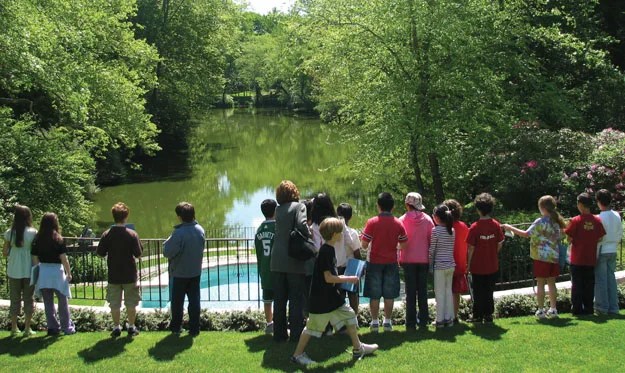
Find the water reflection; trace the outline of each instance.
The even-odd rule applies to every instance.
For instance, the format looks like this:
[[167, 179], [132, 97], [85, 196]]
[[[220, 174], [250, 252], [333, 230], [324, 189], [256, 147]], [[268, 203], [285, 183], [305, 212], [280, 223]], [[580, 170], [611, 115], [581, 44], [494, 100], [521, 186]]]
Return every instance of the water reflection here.
[[309, 196], [319, 191], [328, 191], [336, 203], [349, 202], [356, 208], [353, 226], [359, 227], [370, 216], [375, 213], [375, 199], [372, 192], [364, 191], [356, 178], [349, 175], [348, 158], [351, 146], [340, 143], [337, 133], [330, 127], [321, 124], [318, 119], [305, 119], [264, 111], [241, 110], [215, 110], [198, 119], [188, 138], [188, 161], [191, 171], [188, 177], [181, 179], [166, 179], [104, 188], [96, 197], [97, 225], [100, 231], [110, 224], [110, 206], [118, 201], [125, 201], [131, 209], [131, 222], [135, 224], [140, 235], [145, 238], [167, 236], [176, 222], [174, 207], [180, 201], [185, 200], [195, 204], [198, 221], [207, 228], [218, 228], [224, 226], [255, 226], [263, 219], [258, 206], [264, 198], [274, 198], [275, 186], [283, 179], [291, 179], [298, 185], [303, 196]]

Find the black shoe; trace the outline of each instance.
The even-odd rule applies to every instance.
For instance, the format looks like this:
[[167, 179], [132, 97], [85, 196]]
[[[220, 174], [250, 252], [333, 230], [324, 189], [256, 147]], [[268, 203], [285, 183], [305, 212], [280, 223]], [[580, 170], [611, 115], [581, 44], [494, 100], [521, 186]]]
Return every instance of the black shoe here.
[[483, 321], [483, 319], [481, 318], [477, 318], [473, 317], [475, 318], [471, 318], [467, 320], [467, 322], [476, 324], [478, 323], [482, 323]]
[[182, 329], [177, 329], [179, 330], [171, 330], [171, 334], [176, 336], [180, 336], [181, 335], [183, 331]]
[[117, 328], [113, 329], [113, 330], [110, 335], [112, 338], [116, 338], [120, 336], [121, 334], [121, 330], [120, 328]]
[[47, 336], [59, 336], [60, 334], [60, 330], [54, 329], [48, 329], [47, 334]]
[[459, 324], [460, 322], [459, 318], [454, 318], [453, 321], [454, 324]]
[[189, 335], [193, 338], [197, 337], [198, 335], [199, 337], [199, 331], [197, 332], [189, 332]]
[[486, 324], [492, 324], [493, 322], [493, 317], [491, 316], [487, 317], [485, 317], [483, 322]]
[[139, 329], [136, 327], [129, 327], [127, 332], [129, 337], [133, 337], [139, 335]]

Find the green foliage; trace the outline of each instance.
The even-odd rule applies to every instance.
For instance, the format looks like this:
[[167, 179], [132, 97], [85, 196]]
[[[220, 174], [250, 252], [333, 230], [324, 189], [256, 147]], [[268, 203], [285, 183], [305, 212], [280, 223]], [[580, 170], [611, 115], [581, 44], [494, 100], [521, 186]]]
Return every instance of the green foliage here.
[[[463, 152], [454, 155], [455, 162], [451, 163], [445, 167], [446, 173], [455, 176], [448, 179], [449, 190], [455, 190], [458, 198], [467, 199], [483, 191], [488, 191], [497, 197], [507, 209], [535, 209], [537, 199], [546, 194], [557, 196], [563, 191], [561, 180], [563, 172], [587, 158], [591, 151], [592, 144], [588, 141], [588, 134], [564, 129], [557, 131], [541, 128], [535, 123], [520, 123], [488, 146], [488, 153], [479, 154], [480, 148], [465, 147]], [[467, 153], [475, 155], [467, 158]]]
[[9, 193], [0, 195], [0, 202], [4, 208], [4, 215], [8, 221], [11, 204], [18, 202], [30, 207], [34, 215], [33, 223], [37, 226], [39, 217], [46, 211], [53, 211], [57, 213], [64, 231], [69, 234], [79, 232], [85, 222], [91, 219], [90, 203], [87, 199], [94, 190], [94, 162], [87, 152], [76, 140], [69, 131], [59, 128], [47, 130], [37, 129], [37, 123], [31, 120], [14, 120], [9, 118], [10, 109], [0, 109], [0, 142], [4, 148], [0, 156], [0, 186]]
[[[203, 309], [200, 318], [200, 329], [204, 331], [237, 331], [241, 332], [260, 331], [265, 327], [264, 315], [262, 311], [258, 310], [215, 312]], [[498, 318], [516, 317], [533, 315], [537, 307], [535, 297], [531, 295], [511, 295], [497, 299], [495, 303], [495, 311]], [[112, 323], [110, 313], [97, 311], [87, 308], [71, 308], [71, 316], [79, 332], [103, 331], [110, 330]], [[143, 331], [167, 331], [170, 318], [169, 311], [156, 310], [152, 312], [137, 312], [136, 325]], [[559, 290], [557, 305], [559, 312], [566, 313], [571, 309], [570, 292]], [[45, 315], [43, 310], [36, 310], [33, 319], [32, 325], [35, 330], [45, 330]], [[459, 310], [459, 318], [465, 320], [470, 318], [472, 303], [461, 298]], [[392, 317], [394, 325], [405, 325], [405, 307], [394, 307]], [[0, 330], [10, 330], [10, 320], [7, 307], [0, 307]], [[368, 307], [361, 307], [358, 314], [358, 321], [362, 328], [370, 324], [371, 318]], [[619, 305], [621, 309], [625, 308], [625, 284], [618, 284]], [[431, 304], [429, 308], [430, 318], [435, 319], [435, 305]], [[23, 316], [18, 319], [20, 328], [23, 328]], [[182, 327], [188, 326], [188, 319], [186, 315]], [[122, 313], [122, 320], [127, 316]]]
[[498, 299], [495, 305], [495, 310], [497, 317], [515, 317], [531, 315], [535, 312], [537, 307], [535, 297], [524, 295], [510, 295]]
[[606, 189], [612, 192], [613, 198], [613, 204], [615, 208], [621, 210], [625, 208], [625, 133], [609, 128], [592, 137], [588, 142], [592, 149], [587, 159], [577, 163], [574, 168], [570, 167], [561, 179], [567, 192], [564, 201], [572, 211], [575, 205], [576, 197], [580, 192], [585, 191], [592, 194], [600, 189]]
[[90, 283], [102, 281], [106, 281], [107, 279], [108, 269], [106, 259], [98, 256], [94, 253], [72, 253], [68, 258], [72, 274], [72, 283]]
[[[144, 39], [158, 50], [160, 60], [157, 68], [158, 86], [149, 97], [154, 112], [162, 102], [187, 116], [197, 109], [206, 109], [213, 101], [214, 97], [221, 94], [224, 86], [224, 72], [226, 64], [226, 56], [233, 52], [238, 31], [237, 8], [231, 1], [213, 0], [186, 1], [182, 0], [168, 0], [164, 1], [138, 0], [138, 12], [133, 21], [136, 26], [136, 38]], [[160, 129], [164, 129], [170, 124], [159, 116], [165, 114], [157, 110]], [[158, 95], [165, 95], [166, 99], [161, 99]]]

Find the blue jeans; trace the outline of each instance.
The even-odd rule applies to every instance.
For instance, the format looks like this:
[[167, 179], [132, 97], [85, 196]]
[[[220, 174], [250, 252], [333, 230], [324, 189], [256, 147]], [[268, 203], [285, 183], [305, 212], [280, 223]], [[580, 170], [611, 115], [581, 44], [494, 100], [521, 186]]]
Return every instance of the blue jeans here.
[[190, 278], [172, 277], [170, 282], [171, 294], [171, 315], [170, 330], [174, 332], [180, 332], [182, 327], [184, 302], [185, 294], [188, 299], [189, 329], [189, 333], [193, 335], [199, 334], [200, 308], [200, 276]]
[[382, 264], [367, 263], [365, 278], [365, 283], [363, 295], [371, 299], [378, 300], [383, 297], [385, 299], [394, 299], [399, 297], [400, 283], [398, 263]]
[[[420, 326], [427, 326], [429, 322], [427, 283], [429, 268], [428, 264], [405, 263], [401, 265], [404, 271], [406, 306], [406, 328], [415, 328], [418, 318]], [[417, 314], [417, 301], [419, 310]]]
[[614, 272], [616, 268], [616, 253], [608, 253], [604, 254], [600, 254], [595, 267], [595, 301], [594, 306], [595, 310], [604, 313], [618, 313], [619, 309], [618, 303], [617, 286]]

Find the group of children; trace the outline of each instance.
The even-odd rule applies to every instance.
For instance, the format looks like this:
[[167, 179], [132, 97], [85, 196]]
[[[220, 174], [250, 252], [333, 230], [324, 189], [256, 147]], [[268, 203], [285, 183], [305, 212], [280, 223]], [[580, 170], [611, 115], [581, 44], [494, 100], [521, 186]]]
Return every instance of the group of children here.
[[[308, 203], [309, 224], [318, 252], [307, 295], [308, 299], [308, 320], [291, 360], [304, 365], [314, 362], [303, 352], [311, 336], [321, 337], [329, 324], [336, 330], [344, 329], [351, 338], [354, 348], [354, 357], [360, 358], [377, 350], [377, 345], [366, 345], [359, 341], [357, 331], [358, 293], [349, 294], [350, 306], [345, 305], [345, 293], [336, 284], [345, 282], [358, 283], [359, 277], [343, 275], [346, 256], [367, 259], [363, 295], [370, 299], [371, 331], [378, 332], [380, 327], [379, 313], [380, 299], [384, 298], [383, 331], [393, 331], [391, 318], [394, 302], [400, 292], [400, 266], [403, 270], [405, 286], [406, 331], [430, 325], [427, 300], [427, 273], [433, 273], [436, 302], [436, 319], [431, 323], [438, 328], [453, 325], [458, 322], [458, 310], [460, 295], [467, 292], [471, 285], [473, 305], [471, 323], [493, 323], [494, 293], [499, 267], [498, 255], [504, 243], [504, 230], [530, 239], [530, 254], [537, 283], [537, 318], [558, 317], [556, 279], [560, 272], [560, 255], [569, 256], [572, 285], [572, 311], [573, 315], [618, 313], [618, 299], [616, 291], [615, 270], [617, 245], [624, 233], [620, 215], [611, 209], [611, 193], [602, 189], [594, 196], [601, 213], [597, 216], [590, 214], [594, 202], [590, 195], [583, 193], [577, 197], [577, 206], [580, 213], [567, 224], [557, 210], [556, 201], [552, 196], [542, 196], [538, 202], [539, 216], [526, 231], [500, 222], [490, 217], [496, 201], [489, 193], [481, 193], [473, 201], [480, 218], [469, 227], [461, 221], [463, 208], [456, 200], [447, 200], [433, 209], [432, 218], [426, 214], [421, 195], [413, 192], [407, 194], [404, 201], [406, 213], [399, 218], [393, 217], [394, 199], [390, 193], [380, 193], [377, 202], [378, 214], [367, 221], [360, 236], [348, 224], [352, 214], [351, 206], [342, 203], [334, 214], [332, 202], [326, 194], [318, 194], [319, 201]], [[266, 269], [271, 255], [275, 201], [266, 199], [260, 207], [266, 219], [258, 229], [255, 241], [267, 323], [266, 333], [271, 333], [271, 272]], [[549, 310], [544, 310], [545, 284], [549, 287]], [[563, 250], [566, 235], [571, 246]]]

